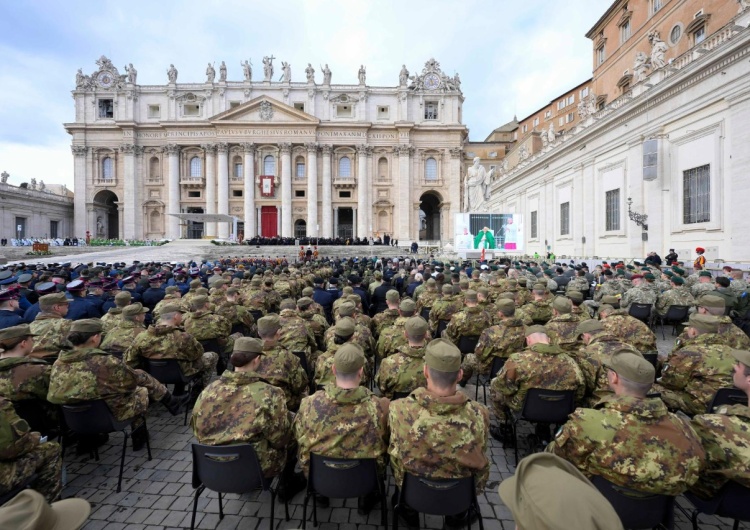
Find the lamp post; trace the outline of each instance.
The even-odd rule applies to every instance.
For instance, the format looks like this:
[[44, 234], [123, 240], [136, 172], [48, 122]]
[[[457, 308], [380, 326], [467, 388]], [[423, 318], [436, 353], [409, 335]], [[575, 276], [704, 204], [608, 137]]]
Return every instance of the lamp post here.
[[647, 214], [643, 214], [632, 211], [631, 207], [632, 203], [632, 198], [628, 197], [628, 211], [629, 219], [634, 222], [639, 226], [643, 228], [644, 232], [648, 232], [648, 223], [647, 225], [648, 216]]

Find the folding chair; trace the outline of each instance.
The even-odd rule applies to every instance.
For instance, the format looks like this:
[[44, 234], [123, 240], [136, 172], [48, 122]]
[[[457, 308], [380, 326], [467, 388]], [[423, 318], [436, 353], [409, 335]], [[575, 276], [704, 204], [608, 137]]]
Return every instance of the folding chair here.
[[431, 309], [431, 307], [423, 307], [420, 313], [420, 316], [425, 320], [429, 322], [429, 316]]
[[516, 465], [518, 465], [518, 448], [517, 425], [519, 421], [524, 420], [536, 424], [562, 424], [566, 422], [569, 414], [575, 410], [575, 392], [571, 390], [560, 391], [537, 388], [528, 389], [520, 415], [515, 415], [512, 424], [513, 437], [515, 442], [514, 452]]
[[742, 391], [736, 388], [720, 388], [713, 397], [706, 411], [709, 415], [715, 413], [718, 408], [723, 405], [741, 405], [748, 406], [748, 399], [746, 394]]
[[[274, 529], [274, 511], [278, 477], [271, 479], [265, 478], [256, 453], [252, 445], [246, 444], [219, 446], [212, 446], [192, 443], [193, 467], [192, 485], [196, 489], [194, 499], [190, 530], [194, 528], [199, 495], [207, 488], [218, 493], [219, 511], [220, 520], [224, 518], [222, 494], [229, 493], [241, 494], [259, 489], [271, 492], [270, 523], [269, 528]], [[286, 521], [289, 521], [288, 503], [284, 501]]]
[[[62, 436], [64, 430], [62, 426], [61, 416], [59, 407], [44, 400], [38, 399], [26, 399], [28, 400], [13, 401], [12, 404], [17, 415], [26, 421], [29, 425], [31, 430], [39, 432], [50, 439], [56, 437]], [[53, 408], [54, 413], [57, 418], [57, 421], [50, 417], [50, 413]]]
[[497, 375], [502, 369], [507, 359], [507, 358], [495, 356], [493, 359], [489, 376], [483, 376], [477, 372], [476, 381], [476, 389], [475, 400], [478, 401], [478, 393], [480, 384], [483, 390], [483, 394], [484, 404], [487, 405], [486, 396], [486, 390], [487, 386]]
[[[176, 388], [184, 388], [187, 384], [186, 392], [191, 393], [194, 386], [201, 374], [195, 374], [192, 376], [185, 376], [177, 360], [175, 359], [155, 359], [141, 358], [140, 360], [146, 372], [164, 385], [173, 384]], [[183, 426], [187, 424], [188, 411], [189, 407], [186, 403]]]
[[746, 522], [750, 521], [750, 488], [747, 488], [733, 481], [729, 481], [714, 498], [706, 501], [701, 499], [690, 492], [685, 492], [685, 496], [695, 508], [691, 516], [692, 526], [694, 530], [698, 530], [698, 517], [700, 513], [734, 519], [733, 530], [738, 530], [740, 522]]
[[658, 316], [656, 317], [660, 322], [663, 340], [666, 340], [664, 329], [664, 323], [673, 325], [672, 336], [677, 336], [677, 327], [687, 320], [690, 306], [680, 305], [672, 305], [667, 308], [667, 313], [663, 316]]
[[441, 337], [443, 332], [447, 327], [450, 321], [451, 320], [442, 320], [442, 319], [438, 321], [438, 324], [435, 337], [433, 338], [439, 338]]
[[461, 336], [459, 339], [458, 347], [460, 351], [463, 358], [466, 354], [470, 353], [474, 353], [477, 344], [479, 339], [479, 335], [475, 335], [471, 336]]
[[628, 314], [644, 323], [651, 328], [652, 304], [634, 303], [629, 306]]
[[674, 526], [674, 510], [675, 498], [671, 496], [640, 492], [613, 484], [600, 476], [593, 476], [592, 482], [595, 486], [611, 504], [620, 518], [625, 529], [639, 529], [654, 528], [660, 525], [667, 530], [672, 530]]

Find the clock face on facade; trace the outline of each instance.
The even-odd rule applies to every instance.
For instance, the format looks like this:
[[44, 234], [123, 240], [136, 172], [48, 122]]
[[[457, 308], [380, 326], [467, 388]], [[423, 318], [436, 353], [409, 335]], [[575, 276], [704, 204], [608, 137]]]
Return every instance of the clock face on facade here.
[[114, 79], [112, 74], [108, 72], [102, 72], [97, 75], [97, 80], [100, 86], [104, 88], [110, 88], [114, 83]]
[[424, 87], [429, 90], [433, 90], [439, 87], [440, 83], [440, 79], [438, 75], [434, 73], [431, 73], [424, 76]]

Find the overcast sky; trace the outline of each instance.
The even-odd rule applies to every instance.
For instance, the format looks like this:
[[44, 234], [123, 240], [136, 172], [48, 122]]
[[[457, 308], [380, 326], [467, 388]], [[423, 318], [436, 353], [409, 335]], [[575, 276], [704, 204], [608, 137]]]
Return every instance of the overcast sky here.
[[334, 83], [356, 83], [359, 64], [366, 64], [368, 85], [395, 86], [403, 62], [411, 72], [420, 71], [428, 59], [433, 56], [449, 76], [459, 71], [465, 100], [463, 116], [473, 141], [481, 141], [495, 128], [516, 116], [522, 118], [592, 75], [592, 45], [584, 35], [611, 3], [604, 0], [525, 0], [517, 3], [506, 0], [402, 0], [398, 1], [316, 0], [261, 2], [246, 0], [22, 1], [0, 0], [0, 170], [11, 173], [10, 183], [17, 184], [35, 178], [49, 183], [64, 183], [73, 188], [73, 164], [69, 137], [61, 124], [74, 121], [74, 104], [70, 94], [78, 67], [89, 75], [98, 69], [95, 62], [103, 53], [122, 71], [125, 63], [133, 63], [138, 72], [138, 84], [164, 84], [169, 63], [177, 65], [180, 82], [203, 82], [207, 62], [227, 61], [229, 80], [242, 80], [240, 60], [251, 59], [256, 79], [263, 55], [275, 55], [278, 73], [281, 61], [290, 62], [294, 80], [304, 79], [304, 67], [311, 61], [321, 78], [319, 63], [329, 63]]

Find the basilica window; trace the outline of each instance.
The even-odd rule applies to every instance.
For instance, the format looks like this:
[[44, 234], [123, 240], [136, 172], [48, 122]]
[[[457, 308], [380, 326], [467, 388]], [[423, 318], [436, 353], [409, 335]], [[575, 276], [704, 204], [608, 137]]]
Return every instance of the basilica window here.
[[710, 213], [711, 197], [710, 165], [704, 165], [702, 166], [683, 171], [683, 223], [688, 224], [711, 222], [711, 217]]
[[631, 34], [631, 24], [628, 18], [620, 27], [620, 37], [621, 43], [626, 42], [630, 38]]
[[601, 65], [605, 60], [605, 52], [604, 45], [603, 45], [596, 49], [596, 61], [597, 65]]
[[243, 164], [241, 156], [236, 156], [233, 160], [233, 176], [238, 179], [243, 177]]
[[276, 161], [275, 157], [271, 155], [264, 156], [263, 162], [264, 170], [263, 175], [276, 175]]
[[560, 235], [570, 235], [570, 202], [565, 202], [560, 204]]
[[425, 180], [434, 181], [438, 179], [438, 165], [436, 159], [432, 157], [428, 157], [425, 162]]
[[102, 179], [114, 179], [114, 163], [113, 159], [109, 157], [105, 157], [102, 161]]
[[379, 180], [389, 180], [388, 162], [385, 157], [381, 157], [378, 161], [378, 176]]
[[193, 178], [198, 178], [202, 176], [201, 158], [195, 156], [190, 159], [189, 168], [189, 176]]
[[427, 101], [429, 102], [425, 102], [425, 109], [424, 120], [438, 120], [438, 102], [433, 102]]
[[538, 211], [532, 211], [531, 214], [531, 239], [537, 239], [538, 237]]
[[620, 230], [620, 188], [608, 191], [605, 193], [605, 218], [606, 216], [605, 227], [606, 231], [615, 231]]
[[160, 168], [159, 159], [154, 156], [149, 161], [149, 180], [160, 180]]
[[148, 118], [150, 118], [155, 119], [160, 118], [160, 105], [148, 105]]
[[351, 158], [344, 156], [339, 160], [338, 175], [341, 178], [351, 178]]
[[114, 118], [114, 99], [98, 99], [98, 118]]
[[703, 25], [694, 30], [692, 34], [693, 34], [694, 44], [696, 45], [701, 43], [705, 40], [706, 36], [706, 29], [705, 25]]
[[298, 156], [295, 161], [295, 178], [300, 179], [305, 179], [305, 160], [303, 156]]

